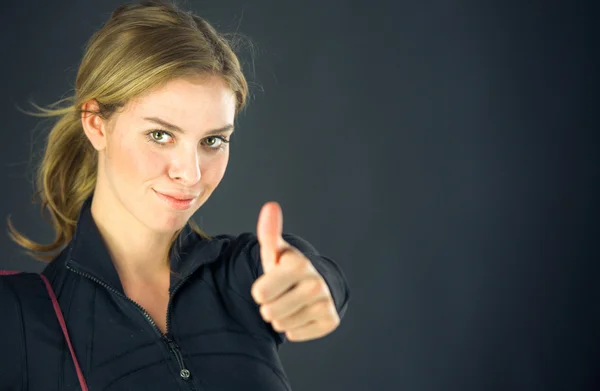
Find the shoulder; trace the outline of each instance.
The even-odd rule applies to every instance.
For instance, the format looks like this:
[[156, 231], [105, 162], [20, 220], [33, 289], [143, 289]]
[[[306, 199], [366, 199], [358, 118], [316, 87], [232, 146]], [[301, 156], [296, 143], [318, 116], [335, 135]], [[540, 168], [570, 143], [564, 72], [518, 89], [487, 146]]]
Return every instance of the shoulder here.
[[[18, 323], [25, 316], [31, 313], [38, 313], [40, 306], [48, 303], [49, 299], [46, 288], [39, 274], [25, 272], [12, 275], [0, 275], [0, 309], [3, 319], [7, 319], [11, 325]], [[5, 322], [0, 322], [0, 327], [9, 327]]]
[[[251, 232], [243, 232], [237, 235], [225, 234], [217, 235], [212, 238], [213, 245], [219, 249], [219, 258], [231, 267], [237, 265], [248, 269], [254, 279], [258, 278], [262, 272], [262, 268], [260, 256], [260, 245], [256, 234]], [[285, 241], [299, 250], [306, 256], [318, 256], [319, 254], [313, 245], [299, 235], [292, 233], [283, 233], [282, 236]]]
[[[238, 292], [248, 299], [252, 299], [249, 295], [250, 289], [255, 280], [263, 274], [260, 256], [260, 246], [256, 234], [251, 232], [243, 232], [236, 235], [228, 234], [213, 235], [210, 240], [200, 240], [193, 245], [193, 250], [187, 254], [192, 264], [202, 263], [214, 274], [216, 283], [227, 286]], [[283, 233], [282, 238], [308, 256], [318, 254], [315, 248], [307, 241], [298, 235], [290, 233]]]
[[0, 322], [0, 336], [2, 348], [0, 352], [0, 366], [2, 373], [2, 385], [10, 384], [18, 387], [24, 379], [25, 359], [25, 336], [26, 332], [24, 318], [30, 313], [35, 313], [35, 302], [43, 289], [41, 277], [34, 273], [20, 273], [13, 275], [6, 275], [0, 276], [0, 312], [2, 316], [2, 322]]
[[[15, 317], [10, 317], [17, 312], [18, 301], [19, 302], [14, 286], [16, 281], [23, 280], [24, 275], [21, 273], [12, 275], [0, 275], [0, 310], [4, 315], [4, 317], [10, 320]], [[4, 322], [0, 322], [1, 325]]]
[[26, 272], [19, 273], [6, 275], [0, 275], [0, 305], [2, 305], [1, 309], [3, 310], [13, 306], [21, 307], [25, 304], [38, 297], [40, 292], [45, 291], [43, 283], [39, 274]]
[[[221, 241], [225, 244], [229, 251], [236, 255], [243, 253], [247, 256], [250, 256], [258, 260], [259, 250], [259, 242], [256, 234], [251, 232], [244, 232], [237, 235], [224, 234], [215, 236], [214, 235], [213, 240]], [[313, 245], [299, 235], [292, 233], [283, 233], [282, 236], [284, 240], [301, 251], [303, 254], [318, 254], [318, 252]]]

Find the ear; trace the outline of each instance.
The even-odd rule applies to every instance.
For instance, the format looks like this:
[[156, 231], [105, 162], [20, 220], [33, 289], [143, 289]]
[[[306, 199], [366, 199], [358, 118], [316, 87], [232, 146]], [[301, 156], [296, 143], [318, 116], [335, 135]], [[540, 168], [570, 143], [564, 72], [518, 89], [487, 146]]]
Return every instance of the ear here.
[[98, 115], [92, 112], [99, 112], [99, 106], [96, 100], [92, 99], [84, 103], [82, 107], [81, 119], [84, 132], [94, 148], [98, 151], [103, 150], [106, 146], [106, 139], [108, 127], [108, 121], [104, 120]]

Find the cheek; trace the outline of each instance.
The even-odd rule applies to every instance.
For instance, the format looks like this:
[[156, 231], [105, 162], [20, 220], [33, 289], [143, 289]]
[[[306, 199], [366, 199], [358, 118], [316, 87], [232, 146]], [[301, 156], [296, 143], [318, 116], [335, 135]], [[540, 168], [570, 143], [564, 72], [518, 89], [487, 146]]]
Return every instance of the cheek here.
[[145, 181], [160, 175], [164, 168], [164, 156], [144, 146], [132, 146], [130, 142], [129, 145], [123, 144], [118, 146], [120, 152], [112, 154], [113, 166], [114, 173], [130, 183]]
[[202, 181], [212, 184], [213, 187], [216, 187], [223, 177], [225, 173], [227, 167], [229, 155], [229, 150], [224, 153], [220, 154], [206, 163], [209, 163], [201, 167], [202, 177]]
[[144, 180], [153, 179], [161, 175], [165, 170], [166, 163], [167, 159], [164, 155], [156, 151], [153, 151], [147, 148], [140, 148], [132, 150], [130, 156], [134, 157], [134, 161], [132, 164], [138, 174], [140, 180]]

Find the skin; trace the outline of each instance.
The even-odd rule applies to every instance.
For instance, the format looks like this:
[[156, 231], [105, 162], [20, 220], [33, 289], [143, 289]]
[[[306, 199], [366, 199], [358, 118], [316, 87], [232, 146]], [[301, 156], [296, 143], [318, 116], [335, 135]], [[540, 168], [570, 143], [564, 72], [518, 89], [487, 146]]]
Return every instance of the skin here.
[[[126, 293], [144, 306], [155, 319], [164, 317], [168, 300], [169, 270], [167, 251], [171, 238], [207, 200], [223, 178], [229, 160], [229, 146], [218, 138], [230, 139], [233, 128], [219, 134], [214, 130], [232, 127], [235, 116], [235, 96], [222, 79], [216, 76], [196, 76], [173, 80], [130, 102], [107, 121], [91, 113], [82, 113], [81, 119], [85, 134], [98, 153], [98, 177], [91, 208], [92, 215], [105, 242]], [[326, 282], [304, 255], [282, 238], [283, 215], [278, 202], [266, 202], [259, 213], [257, 232], [264, 274], [255, 281], [251, 294], [260, 307], [262, 318], [292, 341], [303, 341], [322, 337], [337, 328], [340, 321]], [[183, 193], [197, 196], [189, 209], [176, 210], [155, 193]], [[175, 132], [143, 118], [157, 117], [181, 128], [183, 132]], [[91, 100], [82, 105], [85, 110], [98, 111], [97, 101]]]

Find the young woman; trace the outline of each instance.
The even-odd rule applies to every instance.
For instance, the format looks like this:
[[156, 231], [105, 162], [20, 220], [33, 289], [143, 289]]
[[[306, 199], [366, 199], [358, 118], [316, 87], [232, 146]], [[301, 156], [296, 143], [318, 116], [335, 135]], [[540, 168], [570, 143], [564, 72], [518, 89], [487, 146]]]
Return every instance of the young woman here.
[[[49, 264], [43, 271], [57, 297], [76, 356], [89, 390], [290, 390], [290, 385], [276, 351], [283, 341], [304, 341], [323, 337], [336, 329], [348, 305], [349, 292], [344, 274], [333, 260], [319, 254], [311, 244], [296, 235], [282, 233], [282, 212], [276, 201], [265, 204], [259, 214], [256, 234], [206, 236], [190, 219], [218, 186], [226, 170], [236, 114], [244, 107], [248, 88], [238, 60], [226, 40], [203, 19], [166, 2], [150, 1], [120, 6], [89, 42], [77, 75], [75, 93], [64, 108], [41, 109], [41, 115], [59, 117], [50, 133], [37, 181], [42, 208], [50, 214], [57, 235], [53, 243], [44, 246], [24, 237], [10, 225], [13, 240]], [[42, 280], [36, 274], [24, 273], [0, 277], [0, 390], [75, 390], [81, 387], [73, 361]]]

